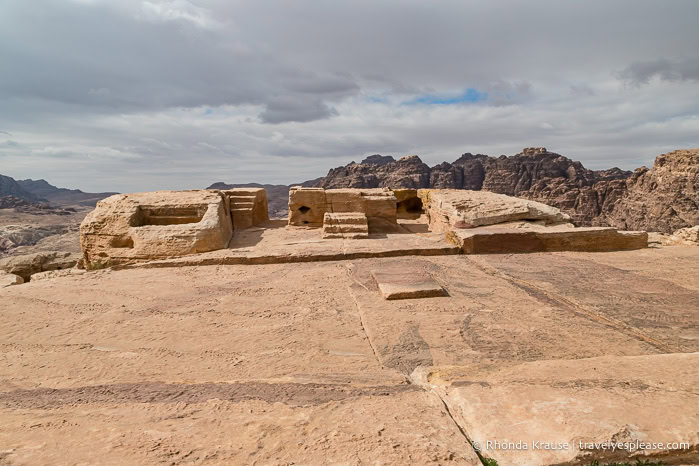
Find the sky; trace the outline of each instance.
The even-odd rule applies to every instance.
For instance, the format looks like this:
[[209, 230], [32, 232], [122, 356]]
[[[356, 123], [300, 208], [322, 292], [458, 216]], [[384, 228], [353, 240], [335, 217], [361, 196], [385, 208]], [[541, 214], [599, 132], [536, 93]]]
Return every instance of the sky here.
[[1, 0], [0, 5], [0, 173], [18, 179], [43, 178], [56, 185], [88, 191], [133, 191], [203, 188], [214, 182], [290, 184], [325, 175], [329, 169], [378, 153], [398, 157], [417, 153], [429, 165], [455, 160], [464, 152], [513, 155], [525, 147], [542, 146], [596, 169], [650, 166], [657, 155], [679, 148], [699, 147], [699, 1], [695, 0], [350, 0]]

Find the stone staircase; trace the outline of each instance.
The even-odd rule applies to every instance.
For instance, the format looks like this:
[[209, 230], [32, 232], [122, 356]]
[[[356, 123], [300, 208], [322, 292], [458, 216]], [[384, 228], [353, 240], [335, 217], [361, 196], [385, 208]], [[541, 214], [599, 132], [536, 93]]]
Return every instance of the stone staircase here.
[[234, 188], [224, 192], [228, 199], [234, 228], [236, 230], [244, 229], [264, 222], [268, 220], [266, 191], [261, 188]]
[[368, 220], [366, 215], [362, 213], [352, 212], [348, 213], [325, 213], [324, 217], [322, 235], [323, 238], [332, 238], [355, 239], [368, 238], [369, 234]]

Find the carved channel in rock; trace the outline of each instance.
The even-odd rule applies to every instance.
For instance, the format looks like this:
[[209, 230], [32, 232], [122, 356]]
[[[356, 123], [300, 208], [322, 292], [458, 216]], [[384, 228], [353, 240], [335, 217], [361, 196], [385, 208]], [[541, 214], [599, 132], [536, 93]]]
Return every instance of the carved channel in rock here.
[[171, 225], [199, 223], [202, 219], [206, 209], [195, 207], [146, 207], [140, 206], [137, 218], [137, 226], [158, 225], [158, 226], [167, 225]]

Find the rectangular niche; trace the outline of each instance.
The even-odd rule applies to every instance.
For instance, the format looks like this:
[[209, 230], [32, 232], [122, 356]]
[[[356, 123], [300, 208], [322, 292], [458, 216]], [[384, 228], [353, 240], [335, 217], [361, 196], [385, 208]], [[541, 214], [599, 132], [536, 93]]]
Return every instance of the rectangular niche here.
[[153, 207], [139, 206], [139, 211], [136, 217], [136, 226], [141, 226], [154, 225], [161, 226], [168, 225], [191, 224], [200, 222], [206, 212], [207, 206], [196, 207], [173, 207], [163, 206]]

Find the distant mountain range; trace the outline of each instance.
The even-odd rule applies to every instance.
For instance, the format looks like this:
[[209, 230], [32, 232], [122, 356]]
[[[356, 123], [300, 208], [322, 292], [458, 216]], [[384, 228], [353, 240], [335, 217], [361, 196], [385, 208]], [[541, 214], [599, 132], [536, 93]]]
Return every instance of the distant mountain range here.
[[[632, 172], [616, 168], [594, 171], [585, 168], [581, 163], [542, 148], [528, 148], [515, 155], [495, 157], [479, 154], [465, 153], [452, 163], [446, 162], [430, 167], [417, 156], [407, 156], [397, 160], [390, 156], [372, 155], [362, 161], [331, 169], [325, 177], [289, 185], [213, 183], [207, 189], [230, 189], [236, 187], [262, 187], [267, 190], [271, 218], [284, 218], [287, 214], [288, 192], [291, 185], [329, 188], [441, 188], [483, 190], [531, 199], [559, 208], [570, 215], [578, 226], [611, 226], [622, 229], [656, 231], [670, 233], [678, 229], [699, 224], [699, 149], [680, 150], [658, 156], [652, 169], [641, 167]], [[61, 206], [94, 206], [96, 202], [115, 193], [92, 193], [56, 187], [43, 180], [17, 180], [0, 174], [0, 198], [7, 197], [5, 205], [16, 205], [18, 199], [37, 204], [46, 203]]]
[[36, 204], [49, 204], [57, 206], [95, 206], [98, 201], [112, 195], [117, 193], [108, 192], [100, 193], [87, 193], [77, 189], [60, 188], [50, 184], [43, 179], [37, 180], [28, 179], [24, 180], [16, 180], [8, 176], [0, 175], [0, 198], [9, 196]]
[[[581, 163], [540, 147], [526, 149], [512, 156], [491, 157], [487, 155], [466, 153], [451, 163], [446, 162], [430, 167], [414, 154], [397, 160], [392, 157], [375, 154], [363, 160], [333, 169], [324, 177], [297, 184], [305, 186], [329, 188], [427, 188], [483, 190], [530, 199], [557, 207], [570, 215], [578, 226], [612, 226], [620, 229], [656, 231], [670, 233], [678, 229], [699, 224], [699, 149], [681, 150], [658, 156], [652, 169], [641, 167], [632, 172], [616, 168], [594, 171], [585, 168]], [[285, 217], [289, 186], [267, 187], [271, 214]], [[226, 188], [236, 186], [217, 182], [211, 188]]]

